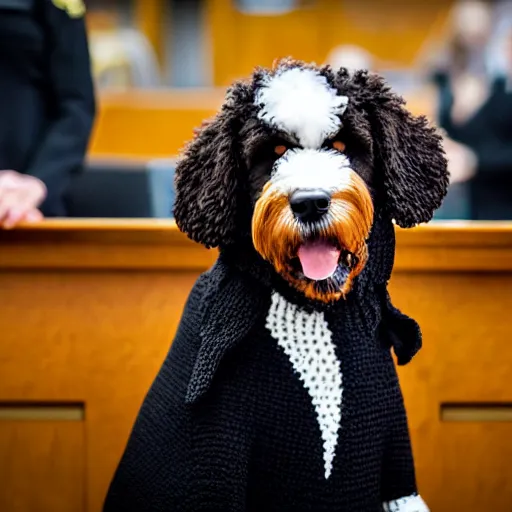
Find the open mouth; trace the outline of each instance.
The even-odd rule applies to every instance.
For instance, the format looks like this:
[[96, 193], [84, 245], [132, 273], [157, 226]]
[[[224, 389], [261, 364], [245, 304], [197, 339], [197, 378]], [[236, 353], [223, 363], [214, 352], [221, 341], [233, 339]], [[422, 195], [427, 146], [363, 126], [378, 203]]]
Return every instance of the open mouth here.
[[345, 249], [340, 247], [336, 240], [313, 239], [306, 241], [300, 245], [297, 253], [297, 257], [292, 262], [295, 271], [307, 278], [314, 281], [321, 281], [329, 279], [335, 276], [338, 278], [346, 278], [354, 266], [357, 262], [355, 255]]

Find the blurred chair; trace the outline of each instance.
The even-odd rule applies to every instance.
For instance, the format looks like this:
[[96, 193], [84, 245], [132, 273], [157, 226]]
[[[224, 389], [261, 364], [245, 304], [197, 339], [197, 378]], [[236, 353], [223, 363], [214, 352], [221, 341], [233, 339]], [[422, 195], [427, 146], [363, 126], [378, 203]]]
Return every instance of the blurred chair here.
[[174, 203], [174, 160], [159, 159], [148, 161], [139, 161], [111, 159], [94, 159], [88, 163], [83, 173], [76, 176], [67, 192], [67, 200], [69, 216], [73, 217], [134, 218], [161, 218], [172, 217], [172, 211]]

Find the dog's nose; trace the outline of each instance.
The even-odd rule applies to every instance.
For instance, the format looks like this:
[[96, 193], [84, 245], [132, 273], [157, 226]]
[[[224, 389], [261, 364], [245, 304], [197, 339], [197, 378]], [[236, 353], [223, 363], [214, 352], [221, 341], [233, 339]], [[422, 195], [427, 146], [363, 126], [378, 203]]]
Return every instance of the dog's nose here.
[[322, 190], [300, 190], [295, 192], [291, 195], [289, 200], [291, 208], [296, 218], [304, 222], [314, 222], [323, 216], [329, 209], [331, 198], [327, 192]]

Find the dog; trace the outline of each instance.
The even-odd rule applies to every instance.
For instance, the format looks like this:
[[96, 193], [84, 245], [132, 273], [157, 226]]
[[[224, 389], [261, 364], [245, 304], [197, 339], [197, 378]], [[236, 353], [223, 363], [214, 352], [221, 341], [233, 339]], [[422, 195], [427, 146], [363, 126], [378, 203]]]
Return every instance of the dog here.
[[422, 346], [419, 325], [392, 305], [387, 289], [395, 253], [394, 224], [406, 228], [429, 221], [447, 193], [448, 174], [440, 136], [424, 117], [414, 117], [382, 78], [366, 71], [348, 72], [286, 59], [267, 69], [257, 69], [249, 79], [232, 85], [218, 114], [198, 129], [194, 139], [187, 145], [176, 168], [175, 222], [195, 242], [220, 249], [216, 265], [199, 277], [189, 297], [172, 347], [143, 405], [107, 495], [104, 511], [334, 512], [429, 511], [417, 489], [406, 415], [391, 348], [400, 364], [407, 364]]

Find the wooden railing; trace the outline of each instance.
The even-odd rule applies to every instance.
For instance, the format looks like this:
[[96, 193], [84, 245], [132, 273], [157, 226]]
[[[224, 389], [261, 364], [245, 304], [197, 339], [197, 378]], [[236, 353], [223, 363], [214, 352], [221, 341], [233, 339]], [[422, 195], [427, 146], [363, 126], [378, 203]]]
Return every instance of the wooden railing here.
[[[217, 254], [188, 241], [171, 221], [56, 220], [11, 231], [0, 231], [0, 461], [0, 511], [98, 512], [141, 402], [166, 354], [179, 321], [184, 302], [198, 274], [213, 264]], [[394, 303], [421, 323], [425, 346], [411, 364], [399, 370], [408, 411], [421, 491], [434, 512], [477, 511], [507, 512], [511, 511], [512, 407], [512, 224], [434, 224], [397, 233], [397, 259], [390, 289]]]

